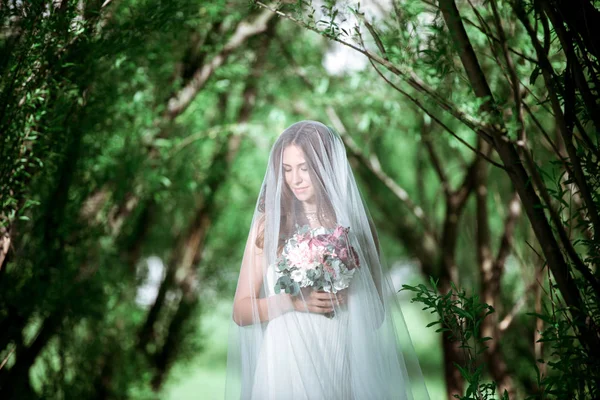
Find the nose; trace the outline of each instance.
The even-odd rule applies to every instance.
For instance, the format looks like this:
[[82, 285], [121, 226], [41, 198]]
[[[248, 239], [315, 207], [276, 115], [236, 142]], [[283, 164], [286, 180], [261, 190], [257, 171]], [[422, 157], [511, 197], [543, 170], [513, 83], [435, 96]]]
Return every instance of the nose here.
[[292, 181], [294, 185], [297, 185], [302, 182], [302, 178], [300, 172], [296, 170], [293, 172]]

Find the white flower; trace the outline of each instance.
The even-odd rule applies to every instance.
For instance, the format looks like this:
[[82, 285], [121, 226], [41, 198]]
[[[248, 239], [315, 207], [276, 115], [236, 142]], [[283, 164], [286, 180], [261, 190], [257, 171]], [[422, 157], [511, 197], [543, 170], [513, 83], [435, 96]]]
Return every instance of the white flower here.
[[306, 271], [302, 269], [297, 269], [293, 271], [292, 271], [290, 275], [292, 280], [293, 280], [298, 283], [300, 283], [306, 280]]
[[323, 227], [318, 227], [313, 230], [312, 235], [314, 237], [321, 234], [325, 234], [329, 232], [328, 231], [327, 228]]
[[305, 277], [302, 281], [300, 286], [303, 287], [308, 287], [313, 285], [315, 283], [309, 279], [305, 275]]
[[350, 279], [344, 277], [340, 277], [340, 279], [336, 280], [333, 284], [333, 292], [335, 293], [342, 290], [347, 288], [349, 286], [350, 280]]

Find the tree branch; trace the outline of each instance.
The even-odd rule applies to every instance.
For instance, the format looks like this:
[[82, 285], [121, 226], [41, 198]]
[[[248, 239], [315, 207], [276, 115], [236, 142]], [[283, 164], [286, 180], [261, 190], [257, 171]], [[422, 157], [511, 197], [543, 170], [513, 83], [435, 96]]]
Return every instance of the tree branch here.
[[399, 185], [388, 175], [383, 170], [378, 158], [373, 153], [370, 157], [366, 157], [362, 151], [346, 130], [344, 125], [335, 110], [331, 106], [327, 106], [326, 111], [335, 128], [340, 134], [345, 144], [352, 154], [382, 182], [407, 208], [412, 214], [422, 225], [427, 233], [433, 237], [434, 230], [432, 225], [426, 217], [422, 208], [414, 203], [408, 195], [407, 191]]
[[250, 37], [255, 36], [266, 31], [268, 22], [274, 15], [266, 9], [262, 13], [251, 22], [241, 21], [233, 35], [218, 54], [208, 63], [203, 65], [200, 69], [195, 72], [190, 82], [186, 85], [168, 101], [167, 109], [164, 116], [169, 119], [173, 119], [183, 112], [206, 83], [215, 70], [223, 64], [232, 52], [246, 42]]
[[494, 129], [487, 123], [473, 119], [470, 115], [458, 109], [445, 98], [427, 85], [422, 79], [411, 70], [404, 67], [397, 66], [374, 53], [343, 40], [336, 36], [328, 35], [288, 14], [282, 12], [257, 0], [256, 4], [284, 18], [289, 20], [302, 27], [317, 33], [352, 49], [366, 56], [370, 59], [384, 67], [394, 74], [401, 77], [405, 82], [419, 92], [424, 94], [431, 98], [439, 107], [448, 112], [454, 117], [480, 135], [486, 140], [491, 140], [491, 132]]
[[500, 266], [504, 266], [513, 246], [514, 232], [518, 218], [521, 214], [521, 203], [517, 192], [515, 191], [508, 205], [508, 214], [506, 217], [504, 224], [504, 230], [496, 257], [494, 263]]
[[[586, 320], [587, 308], [571, 275], [569, 266], [565, 261], [543, 211], [540, 207], [540, 200], [530, 184], [530, 177], [524, 169], [521, 161], [512, 143], [507, 140], [504, 134], [498, 134], [506, 131], [502, 126], [500, 131], [493, 135], [494, 146], [498, 152], [522, 200], [529, 219], [540, 242], [549, 266], [553, 273], [562, 294], [574, 315], [579, 321], [581, 343], [591, 349], [600, 347], [600, 340], [595, 336]], [[457, 47], [460, 57], [476, 96], [487, 100], [484, 106], [501, 125], [502, 122], [497, 110], [493, 105], [493, 95], [488, 85], [472, 47], [463, 25], [454, 0], [439, 0], [441, 10], [454, 43]]]
[[441, 185], [442, 189], [447, 197], [449, 196], [451, 191], [450, 184], [443, 167], [440, 159], [436, 152], [432, 142], [431, 133], [431, 124], [427, 124], [423, 123], [421, 136], [425, 145], [427, 152], [437, 174]]
[[455, 138], [464, 145], [478, 155], [484, 158], [491, 164], [498, 168], [505, 170], [503, 166], [494, 161], [487, 155], [479, 151], [463, 139], [432, 113], [418, 100], [389, 80], [375, 65], [373, 61], [369, 58], [369, 60], [372, 66], [381, 78], [389, 85], [407, 98], [420, 109], [424, 112], [434, 121]]
[[509, 52], [507, 38], [497, 9], [496, 0], [490, 0], [494, 21], [497, 30], [500, 37], [500, 42], [506, 65], [509, 72], [514, 100], [515, 113], [517, 117], [518, 127], [517, 135], [520, 141], [525, 142], [525, 124], [523, 114], [522, 98], [521, 93], [520, 82], [515, 65]]
[[524, 292], [513, 306], [511, 309], [499, 323], [498, 326], [498, 331], [502, 334], [508, 330], [515, 318], [520, 312], [523, 307], [526, 303], [528, 293], [533, 289], [540, 284], [535, 278], [524, 290]]

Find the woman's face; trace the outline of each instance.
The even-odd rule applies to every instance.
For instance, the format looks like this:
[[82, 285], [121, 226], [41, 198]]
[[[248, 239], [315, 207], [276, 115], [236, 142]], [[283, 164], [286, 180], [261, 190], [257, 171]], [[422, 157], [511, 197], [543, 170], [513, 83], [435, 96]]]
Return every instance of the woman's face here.
[[283, 169], [286, 183], [299, 201], [309, 204], [313, 204], [315, 197], [315, 190], [311, 180], [308, 168], [303, 151], [297, 146], [292, 144], [285, 148], [283, 152]]

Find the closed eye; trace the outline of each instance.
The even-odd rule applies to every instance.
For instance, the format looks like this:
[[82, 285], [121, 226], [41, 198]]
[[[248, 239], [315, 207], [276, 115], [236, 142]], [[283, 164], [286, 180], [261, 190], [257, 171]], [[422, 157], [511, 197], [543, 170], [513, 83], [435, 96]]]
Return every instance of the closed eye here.
[[[298, 168], [299, 166], [301, 170], [305, 172], [308, 171], [308, 168], [305, 162], [298, 164]], [[283, 168], [284, 172], [291, 172], [292, 170], [291, 166], [284, 164]]]

